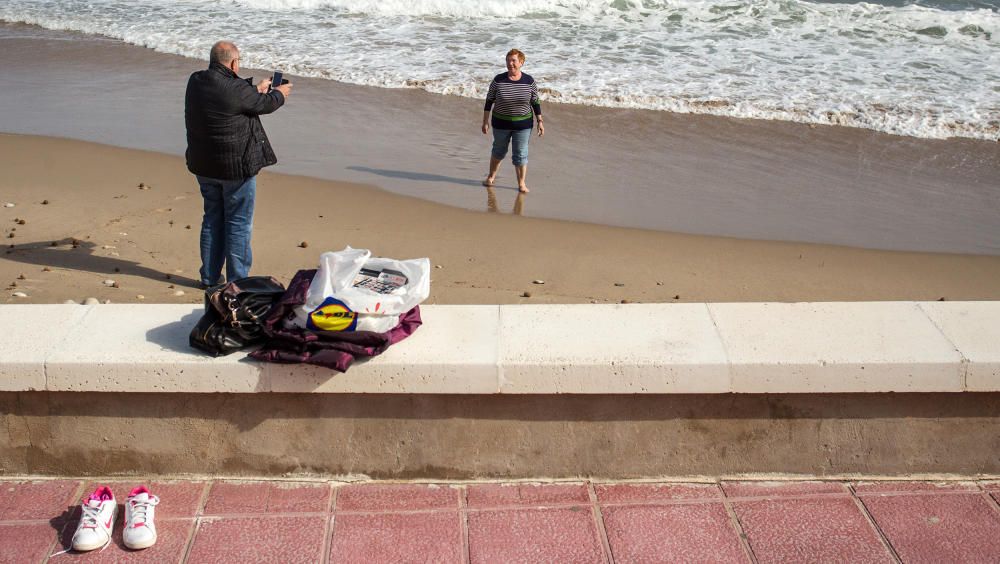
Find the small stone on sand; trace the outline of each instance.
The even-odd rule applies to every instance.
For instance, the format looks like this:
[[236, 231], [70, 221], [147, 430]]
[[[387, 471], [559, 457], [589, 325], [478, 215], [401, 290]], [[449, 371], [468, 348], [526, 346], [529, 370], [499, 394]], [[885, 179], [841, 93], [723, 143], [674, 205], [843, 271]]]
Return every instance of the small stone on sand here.
[[107, 299], [103, 300], [102, 304], [110, 304], [112, 303], [110, 299]]
[[168, 284], [168, 289], [174, 289], [175, 287], [175, 285], [171, 284], [169, 286]]
[[144, 300], [145, 298], [145, 296], [141, 294], [138, 294], [134, 297], [139, 300]]
[[177, 290], [173, 292], [173, 296], [178, 297], [185, 295], [185, 292], [182, 290]]
[[102, 245], [102, 247], [101, 248], [106, 250], [111, 249], [115, 249], [116, 247], [112, 245]]
[[48, 267], [45, 267], [41, 270], [44, 272], [51, 272], [52, 270], [52, 269]]
[[535, 279], [537, 280], [533, 280], [533, 284], [541, 285], [545, 284], [545, 281], [540, 279]]
[[52, 241], [51, 243], [50, 241], [50, 246], [53, 247], [58, 246], [58, 242], [54, 241]]
[[193, 227], [190, 225], [186, 225], [185, 228], [190, 230]]
[[96, 305], [100, 303], [98, 299], [93, 297], [89, 297], [84, 300], [83, 304], [86, 305]]
[[675, 300], [679, 300], [680, 298], [680, 296], [678, 295], [676, 295], [672, 298]]
[[65, 304], [80, 305], [78, 304], [74, 300], [70, 300], [69, 299], [65, 300], [61, 303]]
[[16, 235], [12, 232], [11, 231], [8, 235], [8, 238], [14, 238], [15, 236]]
[[531, 292], [527, 291], [526, 291], [521, 294], [521, 297], [529, 298], [533, 296], [532, 295]]
[[434, 269], [441, 269], [444, 267], [441, 265], [435, 265]]
[[49, 200], [46, 199], [41, 202], [42, 205], [48, 205], [50, 203]]
[[627, 299], [624, 299], [619, 302], [622, 304], [628, 304], [632, 303], [632, 301]]
[[107, 279], [103, 281], [103, 283], [104, 285], [110, 287], [114, 286], [116, 283], [115, 281], [110, 279]]
[[619, 287], [623, 287], [626, 285], [623, 283], [614, 283], [614, 286]]
[[28, 297], [29, 296], [25, 293], [20, 291], [16, 291], [11, 294], [13, 297], [24, 298]]
[[10, 202], [4, 204], [5, 209], [6, 208], [11, 208], [15, 207], [15, 204], [13, 203], [8, 203]]
[[113, 288], [120, 288], [120, 286], [119, 282], [115, 281], [112, 285]]
[[308, 246], [308, 242], [306, 241], [302, 241], [298, 246], [301, 248], [307, 248]]
[[17, 279], [20, 280], [26, 280], [26, 277], [23, 273], [19, 275]]
[[657, 281], [656, 284], [657, 286], [661, 286], [664, 284], [660, 281]]
[[20, 225], [24, 225], [26, 224], [26, 220], [22, 219], [18, 219], [17, 222]]

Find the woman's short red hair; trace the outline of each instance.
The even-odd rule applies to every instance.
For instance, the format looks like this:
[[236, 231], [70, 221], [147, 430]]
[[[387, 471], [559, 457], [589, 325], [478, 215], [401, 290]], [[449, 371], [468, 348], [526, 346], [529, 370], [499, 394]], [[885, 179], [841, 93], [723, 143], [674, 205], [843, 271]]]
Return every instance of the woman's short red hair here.
[[505, 60], [511, 56], [514, 55], [518, 57], [519, 61], [523, 64], [525, 60], [525, 54], [517, 49], [512, 49], [508, 51], [505, 57]]

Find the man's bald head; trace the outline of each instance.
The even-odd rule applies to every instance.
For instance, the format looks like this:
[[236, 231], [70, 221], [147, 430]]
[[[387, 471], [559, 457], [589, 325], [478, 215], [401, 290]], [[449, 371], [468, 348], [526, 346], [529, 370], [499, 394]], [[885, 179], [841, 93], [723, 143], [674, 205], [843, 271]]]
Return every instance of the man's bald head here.
[[217, 41], [212, 47], [210, 53], [210, 63], [219, 63], [225, 66], [229, 66], [231, 62], [239, 57], [239, 51], [234, 43], [227, 41]]

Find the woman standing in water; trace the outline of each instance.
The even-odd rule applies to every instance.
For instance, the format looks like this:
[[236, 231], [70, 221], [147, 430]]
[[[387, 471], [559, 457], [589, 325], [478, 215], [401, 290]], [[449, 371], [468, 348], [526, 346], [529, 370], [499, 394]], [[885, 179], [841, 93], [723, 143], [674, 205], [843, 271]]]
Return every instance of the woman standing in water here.
[[487, 134], [492, 123], [494, 137], [488, 174], [483, 184], [488, 187], [494, 184], [499, 166], [510, 145], [512, 149], [512, 160], [516, 173], [519, 192], [526, 194], [529, 190], [525, 182], [528, 157], [528, 145], [535, 118], [538, 122], [538, 137], [544, 136], [544, 129], [536, 82], [530, 75], [520, 72], [525, 59], [524, 53], [516, 49], [511, 49], [506, 56], [506, 64], [507, 72], [496, 75], [490, 85], [486, 98], [482, 126], [482, 134]]

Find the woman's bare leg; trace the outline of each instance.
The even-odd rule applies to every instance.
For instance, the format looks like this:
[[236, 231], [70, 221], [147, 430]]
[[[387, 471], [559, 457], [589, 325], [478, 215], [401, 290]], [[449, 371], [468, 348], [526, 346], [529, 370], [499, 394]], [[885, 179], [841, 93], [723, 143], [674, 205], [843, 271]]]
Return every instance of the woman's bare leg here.
[[526, 175], [527, 165], [521, 165], [519, 166], [515, 166], [519, 192], [524, 193], [530, 192], [525, 183]]
[[483, 182], [483, 186], [493, 186], [495, 182], [497, 173], [502, 160], [494, 158], [491, 155], [488, 175]]

